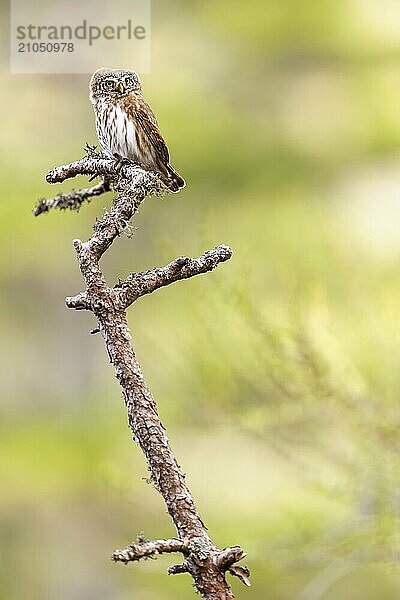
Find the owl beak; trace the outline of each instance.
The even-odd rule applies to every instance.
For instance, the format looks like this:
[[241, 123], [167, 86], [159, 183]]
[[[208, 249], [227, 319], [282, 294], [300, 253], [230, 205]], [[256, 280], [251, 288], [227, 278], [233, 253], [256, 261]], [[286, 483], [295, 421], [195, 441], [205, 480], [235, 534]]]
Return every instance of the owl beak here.
[[122, 83], [117, 81], [114, 87], [115, 90], [122, 94], [124, 93], [125, 89]]

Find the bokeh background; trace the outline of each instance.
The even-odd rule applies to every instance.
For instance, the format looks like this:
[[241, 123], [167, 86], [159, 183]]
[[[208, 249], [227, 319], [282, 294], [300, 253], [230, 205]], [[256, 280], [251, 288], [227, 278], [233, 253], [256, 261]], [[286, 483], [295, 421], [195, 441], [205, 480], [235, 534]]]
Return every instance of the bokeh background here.
[[[220, 546], [240, 543], [248, 552], [253, 588], [244, 588], [238, 580], [232, 582], [237, 598], [285, 600], [397, 600], [400, 596], [400, 467], [399, 463], [400, 387], [400, 2], [396, 0], [255, 0], [246, 4], [237, 0], [152, 0], [152, 73], [143, 77], [144, 90], [157, 115], [177, 167], [188, 181], [181, 194], [148, 200], [135, 220], [133, 236], [119, 239], [102, 262], [109, 282], [184, 254], [195, 256], [220, 243], [231, 244], [235, 257], [212, 273], [162, 290], [136, 304], [129, 315], [135, 347], [188, 482], [212, 536]], [[174, 532], [160, 497], [143, 479], [148, 475], [142, 455], [131, 439], [120, 393], [100, 337], [88, 335], [95, 322], [90, 314], [68, 312], [63, 298], [82, 289], [71, 240], [88, 238], [93, 221], [110, 203], [111, 197], [96, 199], [78, 214], [56, 213], [33, 218], [30, 211], [37, 199], [58, 192], [44, 183], [45, 171], [80, 156], [85, 142], [96, 142], [85, 76], [10, 76], [8, 64], [8, 6], [2, 2], [0, 269], [0, 535], [0, 597], [6, 600], [129, 600], [166, 600], [195, 598], [188, 576], [168, 577], [165, 571], [173, 556], [126, 567], [115, 565], [108, 558], [114, 548], [126, 546], [141, 531], [149, 538], [170, 537]]]

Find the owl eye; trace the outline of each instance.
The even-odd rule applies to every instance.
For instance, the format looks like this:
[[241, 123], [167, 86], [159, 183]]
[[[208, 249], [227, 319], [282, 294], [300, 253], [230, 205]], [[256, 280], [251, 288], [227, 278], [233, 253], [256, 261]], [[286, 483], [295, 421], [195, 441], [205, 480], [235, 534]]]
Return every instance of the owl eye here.
[[124, 80], [125, 86], [127, 87], [131, 87], [134, 83], [134, 81], [132, 77], [126, 77]]
[[103, 83], [103, 87], [105, 90], [109, 90], [113, 89], [114, 85], [114, 82], [111, 80], [105, 80]]

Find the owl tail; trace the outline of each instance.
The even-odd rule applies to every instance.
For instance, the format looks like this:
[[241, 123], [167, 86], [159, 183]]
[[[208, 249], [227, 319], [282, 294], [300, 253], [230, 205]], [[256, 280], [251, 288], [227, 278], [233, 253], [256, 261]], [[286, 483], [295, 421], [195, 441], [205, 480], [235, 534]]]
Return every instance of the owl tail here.
[[167, 168], [167, 175], [168, 179], [165, 181], [165, 185], [174, 193], [178, 192], [181, 187], [182, 189], [185, 185], [185, 181], [169, 163], [166, 168]]

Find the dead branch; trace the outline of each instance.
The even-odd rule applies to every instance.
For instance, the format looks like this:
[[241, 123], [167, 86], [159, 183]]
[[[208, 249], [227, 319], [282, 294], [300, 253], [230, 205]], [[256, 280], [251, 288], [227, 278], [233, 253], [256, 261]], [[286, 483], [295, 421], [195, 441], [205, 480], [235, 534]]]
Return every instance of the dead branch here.
[[187, 554], [188, 544], [183, 541], [177, 539], [161, 540], [146, 540], [139, 537], [137, 544], [132, 544], [127, 548], [123, 550], [116, 550], [113, 552], [112, 559], [116, 562], [122, 562], [125, 564], [129, 562], [139, 561], [148, 558], [153, 558], [161, 554], [179, 552], [185, 554]]
[[246, 555], [238, 545], [221, 550], [214, 545], [200, 516], [170, 445], [165, 429], [160, 420], [155, 401], [145, 382], [143, 374], [131, 343], [131, 337], [126, 318], [126, 309], [139, 298], [171, 283], [210, 271], [231, 257], [232, 251], [228, 246], [219, 246], [197, 258], [180, 257], [166, 265], [131, 275], [125, 280], [109, 288], [98, 262], [115, 239], [122, 232], [147, 196], [165, 193], [164, 186], [155, 174], [142, 169], [136, 164], [126, 161], [116, 169], [115, 161], [91, 150], [87, 156], [71, 164], [57, 167], [47, 174], [46, 179], [49, 183], [62, 182], [77, 175], [100, 176], [104, 179], [94, 187], [60, 194], [53, 199], [40, 201], [34, 210], [35, 216], [54, 208], [79, 208], [84, 202], [113, 188], [117, 193], [111, 208], [94, 226], [92, 236], [85, 242], [74, 240], [79, 266], [86, 285], [86, 290], [66, 299], [67, 308], [92, 311], [99, 323], [93, 333], [100, 332], [104, 339], [109, 356], [122, 389], [128, 416], [128, 422], [135, 440], [145, 455], [151, 480], [163, 497], [178, 534], [178, 539], [148, 541], [142, 538], [124, 550], [116, 550], [112, 557], [114, 561], [126, 563], [173, 552], [181, 553], [185, 558], [185, 563], [170, 567], [169, 574], [190, 573], [197, 591], [205, 600], [226, 600], [234, 597], [225, 575], [227, 571], [249, 585], [249, 572], [247, 567], [235, 565]]
[[79, 210], [84, 201], [89, 202], [92, 198], [102, 194], [110, 190], [110, 179], [106, 177], [94, 186], [59, 194], [53, 198], [49, 199], [41, 199], [34, 208], [33, 211], [34, 216], [37, 216], [52, 209], [57, 208], [63, 210], [69, 209], [72, 210]]

